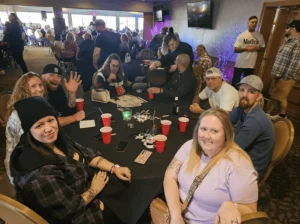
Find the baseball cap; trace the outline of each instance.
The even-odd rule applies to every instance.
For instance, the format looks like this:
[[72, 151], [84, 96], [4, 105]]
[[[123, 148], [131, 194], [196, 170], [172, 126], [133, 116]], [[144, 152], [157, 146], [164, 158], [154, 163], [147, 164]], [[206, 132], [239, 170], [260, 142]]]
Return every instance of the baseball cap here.
[[289, 27], [294, 27], [297, 29], [295, 30], [300, 30], [300, 20], [294, 20], [288, 24], [286, 25]]
[[55, 64], [49, 64], [45, 66], [43, 70], [43, 73], [41, 74], [54, 73], [62, 76], [63, 74], [62, 68], [59, 66]]
[[206, 71], [205, 77], [222, 77], [222, 73], [221, 72], [218, 68], [214, 67], [211, 68]]
[[252, 87], [261, 92], [263, 88], [263, 83], [261, 79], [261, 78], [256, 75], [250, 75], [245, 77], [236, 85], [246, 84], [250, 85]]
[[95, 26], [105, 26], [105, 21], [101, 19], [97, 19], [95, 22]]

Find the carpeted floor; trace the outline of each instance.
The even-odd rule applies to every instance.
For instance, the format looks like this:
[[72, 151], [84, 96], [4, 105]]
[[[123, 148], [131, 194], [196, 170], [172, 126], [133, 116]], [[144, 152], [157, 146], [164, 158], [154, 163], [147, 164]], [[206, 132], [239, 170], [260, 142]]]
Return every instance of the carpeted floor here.
[[[266, 197], [259, 205], [259, 211], [265, 211], [270, 216], [275, 224], [300, 224], [300, 174], [299, 170], [300, 166], [300, 120], [292, 120], [295, 127], [295, 139], [291, 150], [283, 162], [276, 167], [274, 169], [266, 183], [260, 190]], [[44, 66], [49, 63], [56, 63], [54, 56], [49, 53], [48, 48], [36, 47], [30, 47], [25, 51], [24, 56], [25, 60], [30, 71], [41, 73]], [[10, 184], [5, 173], [5, 169], [3, 164], [3, 160], [5, 155], [5, 137], [4, 128], [0, 128], [0, 193], [13, 197], [14, 193], [13, 187]], [[0, 76], [0, 92], [6, 90], [12, 90], [14, 83], [21, 73], [20, 69], [16, 70], [13, 68], [7, 68], [7, 75]]]

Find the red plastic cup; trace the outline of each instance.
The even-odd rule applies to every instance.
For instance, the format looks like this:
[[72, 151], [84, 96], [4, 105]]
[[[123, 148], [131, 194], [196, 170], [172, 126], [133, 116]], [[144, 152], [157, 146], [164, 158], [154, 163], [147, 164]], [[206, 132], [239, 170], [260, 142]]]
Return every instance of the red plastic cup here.
[[123, 87], [120, 86], [116, 87], [116, 90], [117, 96], [121, 96], [122, 94], [122, 88]]
[[101, 116], [103, 124], [103, 126], [107, 126], [110, 127], [111, 125], [111, 119], [112, 115], [109, 113], [104, 113], [106, 114], [102, 114]]
[[150, 100], [153, 100], [154, 98], [154, 94], [152, 93], [148, 93], [148, 96]]
[[77, 99], [76, 100], [76, 107], [78, 111], [84, 110], [83, 109], [84, 103], [84, 99], [80, 98], [79, 98]]
[[165, 146], [167, 138], [165, 135], [156, 135], [155, 138], [156, 147], [156, 151], [159, 153], [163, 153], [164, 151]]
[[170, 129], [172, 122], [168, 120], [162, 120], [161, 122], [161, 126], [162, 134], [166, 136], [169, 134]]
[[185, 132], [189, 121], [189, 119], [185, 117], [181, 117], [177, 120], [179, 120], [179, 131], [181, 132]]
[[104, 144], [110, 144], [111, 142], [112, 128], [110, 127], [102, 127], [100, 130], [102, 138]]

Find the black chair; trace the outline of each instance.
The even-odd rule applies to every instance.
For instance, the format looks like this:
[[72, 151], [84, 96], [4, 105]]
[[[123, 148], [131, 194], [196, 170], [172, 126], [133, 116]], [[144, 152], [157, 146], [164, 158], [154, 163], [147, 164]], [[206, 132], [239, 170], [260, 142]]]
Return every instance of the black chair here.
[[158, 87], [163, 85], [167, 80], [167, 70], [165, 69], [161, 70], [158, 70], [148, 71], [147, 75], [147, 79], [151, 86], [155, 86]]

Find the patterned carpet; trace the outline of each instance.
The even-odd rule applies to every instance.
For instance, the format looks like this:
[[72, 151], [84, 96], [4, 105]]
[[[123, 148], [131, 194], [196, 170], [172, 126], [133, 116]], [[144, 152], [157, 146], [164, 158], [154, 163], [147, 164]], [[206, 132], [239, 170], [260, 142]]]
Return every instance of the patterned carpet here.
[[[267, 213], [273, 221], [274, 224], [300, 224], [300, 120], [292, 120], [295, 127], [295, 136], [293, 145], [291, 150], [283, 162], [276, 167], [274, 169], [266, 183], [267, 184], [260, 189], [261, 194], [263, 197], [259, 204], [259, 210]], [[24, 57], [29, 69], [29, 70], [41, 73], [44, 65], [50, 63], [55, 63], [54, 56], [48, 53], [48, 48], [36, 47], [31, 47], [25, 52]], [[14, 193], [13, 187], [9, 183], [4, 168], [3, 161], [5, 154], [5, 140], [4, 129], [0, 127], [0, 193], [13, 197]], [[8, 68], [6, 75], [0, 77], [0, 92], [4, 90], [11, 90], [16, 80], [21, 73], [19, 69], [15, 71], [15, 68]]]

